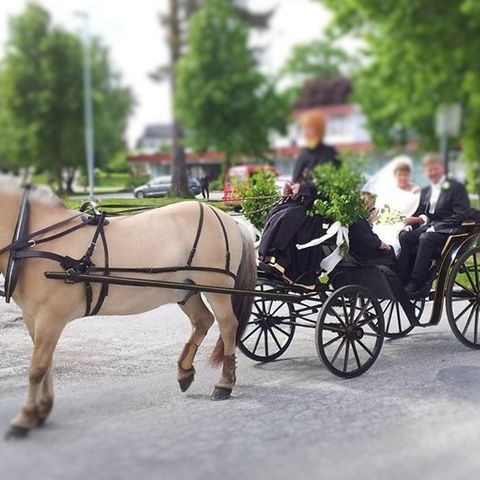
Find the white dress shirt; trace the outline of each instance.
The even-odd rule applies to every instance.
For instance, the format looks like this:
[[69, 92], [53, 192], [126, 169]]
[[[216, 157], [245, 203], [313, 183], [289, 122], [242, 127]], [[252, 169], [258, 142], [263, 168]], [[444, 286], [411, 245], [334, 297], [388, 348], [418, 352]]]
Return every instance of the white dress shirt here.
[[[431, 193], [429, 202], [428, 207], [428, 212], [430, 215], [434, 213], [442, 190], [442, 186], [446, 179], [445, 175], [443, 175], [440, 180], [436, 183], [431, 183]], [[428, 223], [428, 215], [420, 215], [420, 218], [422, 218], [424, 224]]]

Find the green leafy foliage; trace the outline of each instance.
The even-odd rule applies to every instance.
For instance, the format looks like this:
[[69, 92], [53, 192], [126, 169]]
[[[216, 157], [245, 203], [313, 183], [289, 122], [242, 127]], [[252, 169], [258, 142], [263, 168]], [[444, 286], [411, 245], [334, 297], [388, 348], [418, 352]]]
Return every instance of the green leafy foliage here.
[[347, 1], [327, 0], [317, 0], [328, 6], [335, 13], [331, 29], [338, 36], [345, 34], [354, 35], [362, 40], [365, 46], [365, 58], [355, 75], [355, 98], [361, 105], [367, 116], [370, 130], [377, 145], [383, 147], [396, 143], [404, 143], [413, 136], [419, 138], [425, 148], [436, 148], [438, 144], [434, 130], [434, 119], [438, 107], [445, 103], [460, 102], [464, 108], [464, 128], [460, 140], [470, 167], [470, 189], [480, 192], [480, 55], [480, 9], [478, 0], [351, 0]]
[[[80, 39], [67, 31], [52, 24], [49, 13], [37, 4], [31, 2], [24, 12], [11, 20], [6, 55], [0, 66], [0, 155], [2, 169], [17, 169], [28, 165], [48, 173], [48, 178], [54, 179], [59, 191], [65, 188], [63, 176], [67, 171], [70, 182], [77, 168], [84, 168], [85, 160], [83, 106], [82, 47]], [[110, 160], [120, 151], [125, 151], [124, 134], [126, 123], [134, 105], [130, 91], [121, 85], [119, 77], [111, 68], [108, 51], [98, 40], [91, 42], [91, 58], [95, 120], [96, 149], [95, 153], [97, 166], [107, 166]]]
[[261, 230], [265, 223], [268, 214], [273, 204], [279, 200], [280, 196], [275, 186], [276, 175], [268, 171], [261, 170], [253, 174], [246, 182], [238, 183], [233, 186], [235, 194], [234, 197], [240, 199], [245, 216], [257, 229]]
[[227, 163], [240, 154], [251, 155], [261, 159], [269, 149], [269, 134], [274, 130], [284, 131], [286, 125], [288, 102], [276, 93], [274, 85], [257, 70], [248, 46], [248, 31], [244, 23], [237, 18], [229, 2], [225, 0], [206, 0], [204, 6], [191, 17], [188, 38], [188, 50], [178, 63], [175, 99], [176, 115], [183, 126], [185, 130], [187, 144], [197, 151], [213, 149], [226, 152]]
[[359, 164], [354, 164], [347, 159], [343, 159], [341, 167], [337, 168], [329, 163], [324, 164], [314, 169], [313, 174], [313, 182], [317, 190], [317, 197], [310, 212], [311, 215], [321, 215], [331, 222], [339, 222], [344, 226], [350, 226], [361, 217], [368, 217], [368, 212], [361, 194], [361, 186], [364, 182], [363, 174], [361, 173]]
[[347, 73], [352, 67], [354, 61], [345, 50], [337, 46], [331, 38], [324, 39], [312, 40], [311, 42], [299, 44], [294, 47], [282, 70], [282, 74], [288, 75], [302, 83], [306, 81], [320, 77], [338, 77]]

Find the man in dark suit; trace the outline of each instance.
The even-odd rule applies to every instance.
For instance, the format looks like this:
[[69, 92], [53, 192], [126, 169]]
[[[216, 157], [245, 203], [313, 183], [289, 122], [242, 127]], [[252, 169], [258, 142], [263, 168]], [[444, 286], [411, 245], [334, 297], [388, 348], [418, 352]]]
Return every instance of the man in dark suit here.
[[432, 185], [422, 189], [419, 206], [413, 216], [406, 219], [406, 229], [400, 235], [401, 252], [398, 261], [398, 273], [406, 285], [406, 290], [412, 297], [421, 296], [427, 286], [430, 267], [432, 259], [440, 253], [449, 235], [455, 232], [464, 218], [466, 212], [470, 207], [469, 199], [465, 186], [455, 180], [446, 178], [444, 166], [438, 155], [434, 154], [428, 154], [423, 161], [424, 170]]

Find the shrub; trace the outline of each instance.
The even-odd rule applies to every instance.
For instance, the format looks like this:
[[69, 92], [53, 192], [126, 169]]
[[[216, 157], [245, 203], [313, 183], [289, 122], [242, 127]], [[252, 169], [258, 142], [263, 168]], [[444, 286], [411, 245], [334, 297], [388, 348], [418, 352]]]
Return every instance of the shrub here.
[[251, 176], [247, 181], [233, 185], [234, 193], [235, 191], [234, 199], [239, 199], [246, 217], [260, 231], [263, 227], [269, 211], [278, 200], [280, 196], [276, 189], [275, 182], [276, 177], [272, 172], [266, 171], [258, 171]]

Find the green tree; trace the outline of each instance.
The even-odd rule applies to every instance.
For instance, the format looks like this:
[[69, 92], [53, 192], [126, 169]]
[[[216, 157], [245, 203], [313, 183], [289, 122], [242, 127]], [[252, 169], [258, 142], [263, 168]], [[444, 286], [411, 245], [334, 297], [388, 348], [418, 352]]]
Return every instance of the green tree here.
[[186, 130], [188, 136], [187, 143], [198, 152], [213, 149], [224, 151], [228, 162], [236, 156], [244, 154], [263, 158], [269, 147], [268, 137], [272, 130], [283, 130], [287, 116], [287, 103], [276, 94], [274, 86], [268, 79], [256, 70], [251, 53], [248, 48], [248, 31], [244, 24], [236, 18], [228, 1], [224, 0], [207, 0], [204, 6], [191, 18], [188, 40], [188, 50], [177, 66], [178, 81], [175, 99], [176, 114]]
[[[205, 0], [169, 0], [169, 11], [167, 16], [160, 16], [160, 22], [168, 31], [168, 41], [170, 53], [170, 63], [159, 67], [149, 76], [155, 81], [159, 82], [169, 79], [173, 97], [175, 97], [177, 84], [176, 75], [177, 64], [181, 57], [186, 45], [185, 33], [188, 29], [188, 24], [193, 14], [204, 5]], [[183, 129], [174, 111], [172, 147], [172, 191], [177, 196], [185, 196], [188, 191], [186, 165]], [[258, 29], [265, 29], [271, 16], [272, 12], [254, 12], [243, 6], [236, 0], [228, 0], [236, 17], [250, 27]]]
[[335, 15], [332, 30], [336, 35], [353, 34], [364, 40], [366, 57], [364, 63], [355, 76], [355, 97], [364, 109], [375, 141], [382, 146], [405, 140], [413, 135], [417, 135], [424, 145], [432, 149], [437, 143], [434, 132], [434, 120], [437, 109], [442, 103], [461, 102], [464, 112], [464, 126], [461, 139], [470, 168], [470, 188], [480, 191], [479, 163], [480, 159], [480, 58], [480, 8], [477, 0], [461, 0], [453, 2], [449, 0], [351, 0], [345, 3], [332, 0], [318, 0], [331, 8]]
[[[85, 166], [82, 75], [82, 43], [76, 36], [61, 28], [54, 26], [47, 11], [36, 4], [29, 4], [24, 13], [12, 19], [6, 55], [0, 67], [0, 156], [8, 161], [7, 168], [32, 166], [48, 172], [58, 189], [70, 191], [76, 170]], [[105, 166], [119, 151], [125, 149], [123, 136], [127, 120], [133, 105], [132, 94], [120, 84], [118, 76], [111, 68], [107, 49], [97, 40], [91, 44], [92, 71], [94, 90], [95, 127], [97, 140], [95, 153], [98, 166]]]
[[293, 49], [282, 70], [282, 74], [291, 77], [296, 81], [302, 84], [310, 80], [320, 77], [339, 77], [348, 73], [352, 68], [353, 60], [345, 50], [335, 45], [334, 40], [328, 37], [325, 39], [320, 39], [309, 42], [296, 45]]

